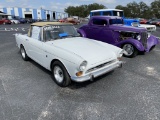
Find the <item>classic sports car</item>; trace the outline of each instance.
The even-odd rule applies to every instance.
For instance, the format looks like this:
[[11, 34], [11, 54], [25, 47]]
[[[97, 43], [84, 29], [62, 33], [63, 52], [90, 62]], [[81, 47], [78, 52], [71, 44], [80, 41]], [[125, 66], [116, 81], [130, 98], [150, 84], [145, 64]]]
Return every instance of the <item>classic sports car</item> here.
[[78, 33], [83, 37], [86, 37], [92, 39], [98, 40], [109, 43], [124, 49], [126, 52], [123, 54], [127, 57], [135, 57], [138, 53], [139, 52], [148, 52], [154, 48], [159, 42], [159, 40], [158, 38], [154, 36], [149, 34], [145, 28], [135, 27], [123, 25], [123, 20], [121, 17], [111, 16], [93, 16], [90, 20], [88, 24], [83, 26], [78, 29]]
[[81, 82], [89, 80], [93, 80], [93, 78], [97, 77], [103, 74], [113, 70], [118, 67], [122, 67], [122, 61], [120, 61], [124, 51], [121, 49], [115, 46], [95, 40], [91, 40], [87, 38], [78, 37], [78, 33], [73, 25], [69, 23], [51, 22], [39, 22], [31, 24], [28, 34], [29, 35], [15, 34], [17, 46], [19, 47], [22, 57], [25, 60], [32, 59], [41, 65], [48, 70], [52, 71], [53, 80], [60, 86], [66, 86], [70, 84], [72, 80], [77, 82]]

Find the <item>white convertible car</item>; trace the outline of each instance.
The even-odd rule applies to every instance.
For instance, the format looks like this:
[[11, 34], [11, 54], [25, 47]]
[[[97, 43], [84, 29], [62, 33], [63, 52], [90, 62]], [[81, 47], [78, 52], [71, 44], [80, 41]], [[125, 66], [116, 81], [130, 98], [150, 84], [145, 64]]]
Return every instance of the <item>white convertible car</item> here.
[[124, 51], [117, 47], [113, 46], [109, 44], [94, 40], [91, 40], [87, 38], [77, 37], [79, 36], [75, 28], [72, 24], [68, 23], [50, 22], [38, 22], [31, 25], [29, 32], [25, 35], [19, 34], [15, 34], [17, 46], [19, 47], [22, 57], [25, 61], [31, 58], [45, 68], [51, 71], [53, 79], [58, 85], [63, 87], [68, 86], [71, 82], [71, 80], [78, 82], [81, 82], [89, 80], [93, 80], [93, 78], [97, 77], [115, 69], [122, 66], [122, 61], [120, 61]]

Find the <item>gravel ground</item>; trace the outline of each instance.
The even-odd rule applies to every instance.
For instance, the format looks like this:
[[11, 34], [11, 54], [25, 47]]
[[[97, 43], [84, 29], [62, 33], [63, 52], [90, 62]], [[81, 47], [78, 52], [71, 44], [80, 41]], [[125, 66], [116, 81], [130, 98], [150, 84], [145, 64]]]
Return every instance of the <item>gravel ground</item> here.
[[[17, 25], [0, 25], [0, 96], [0, 120], [159, 120], [160, 118], [160, 48], [159, 44], [153, 51], [144, 55], [139, 55], [135, 58], [130, 59], [128, 58], [122, 58], [126, 62], [121, 69], [118, 69], [113, 72], [104, 75], [100, 77], [95, 79], [95, 81], [91, 82], [90, 81], [82, 83], [74, 83], [70, 86], [66, 88], [62, 88], [57, 86], [53, 81], [51, 77], [51, 73], [33, 61], [31, 60], [27, 62], [23, 61], [16, 45], [15, 39], [13, 34], [18, 32], [23, 33], [27, 33], [27, 29], [29, 28], [29, 24], [21, 24]], [[157, 28], [157, 32], [152, 33], [159, 37], [160, 37], [160, 28]]]

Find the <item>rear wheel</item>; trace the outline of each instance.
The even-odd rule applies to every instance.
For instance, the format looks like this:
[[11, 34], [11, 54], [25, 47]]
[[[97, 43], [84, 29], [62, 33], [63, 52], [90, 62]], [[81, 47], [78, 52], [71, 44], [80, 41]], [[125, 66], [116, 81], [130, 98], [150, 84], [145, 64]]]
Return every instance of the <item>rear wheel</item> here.
[[27, 54], [26, 53], [25, 49], [23, 45], [21, 45], [20, 50], [21, 55], [23, 60], [27, 61], [28, 59], [29, 61], [29, 58]]
[[122, 46], [123, 50], [125, 50], [124, 56], [127, 57], [131, 58], [137, 56], [138, 52], [138, 50], [131, 44], [125, 44]]
[[70, 76], [69, 75], [67, 71], [61, 62], [57, 61], [55, 61], [52, 65], [52, 77], [56, 84], [62, 87], [64, 87], [68, 86], [71, 82]]

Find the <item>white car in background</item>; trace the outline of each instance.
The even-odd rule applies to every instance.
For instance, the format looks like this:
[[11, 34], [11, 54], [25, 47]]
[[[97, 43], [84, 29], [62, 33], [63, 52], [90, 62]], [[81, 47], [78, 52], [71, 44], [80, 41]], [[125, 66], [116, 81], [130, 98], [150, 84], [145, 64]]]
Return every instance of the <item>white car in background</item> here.
[[11, 19], [9, 20], [13, 23], [11, 24], [19, 24], [20, 23], [19, 20]]
[[78, 82], [81, 82], [89, 80], [93, 80], [94, 78], [104, 74], [122, 66], [122, 62], [120, 60], [124, 52], [122, 49], [112, 45], [98, 41], [89, 39], [88, 38], [78, 37], [78, 33], [73, 25], [69, 23], [51, 22], [38, 22], [31, 24], [28, 34], [29, 35], [15, 34], [17, 46], [19, 47], [22, 57], [25, 61], [31, 58], [45, 68], [52, 72], [52, 77], [56, 84], [63, 87], [68, 86], [71, 82], [71, 80]]

